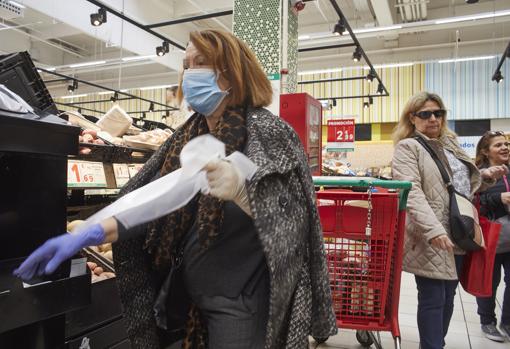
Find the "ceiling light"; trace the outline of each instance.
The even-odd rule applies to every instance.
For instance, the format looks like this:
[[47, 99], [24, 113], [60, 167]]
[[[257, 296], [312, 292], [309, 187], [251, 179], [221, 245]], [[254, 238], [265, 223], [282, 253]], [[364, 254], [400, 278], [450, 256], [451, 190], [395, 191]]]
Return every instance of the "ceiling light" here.
[[143, 112], [141, 118], [142, 120], [146, 118], [146, 114], [147, 113]]
[[373, 97], [369, 96], [369, 104], [372, 105], [373, 103]]
[[10, 0], [12, 1], [9, 1], [9, 3], [20, 8], [25, 9], [26, 7], [22, 4], [19, 3], [15, 1]]
[[367, 74], [366, 79], [367, 81], [372, 82], [373, 80], [376, 76], [376, 75], [375, 71], [372, 70]]
[[396, 25], [392, 26], [382, 27], [377, 27], [362, 29], [357, 29], [353, 31], [356, 34], [361, 34], [366, 33], [377, 32], [393, 30], [401, 29], [404, 27], [401, 25]]
[[459, 22], [466, 21], [482, 19], [493, 18], [503, 16], [510, 15], [510, 10], [506, 10], [504, 11], [500, 11], [484, 13], [476, 15], [466, 16], [461, 16], [453, 17], [437, 20], [436, 19], [435, 24], [443, 24]]
[[114, 103], [118, 100], [119, 96], [118, 98], [118, 94], [116, 91], [112, 97], [110, 97], [110, 101], [113, 103]]
[[352, 56], [353, 61], [357, 62], [360, 61], [362, 55], [361, 50], [362, 49], [358, 46], [357, 46]]
[[165, 85], [151, 86], [141, 87], [140, 90], [147, 90], [158, 89], [169, 88], [175, 86], [175, 84], [168, 84], [170, 85]]
[[122, 61], [128, 62], [129, 61], [133, 61], [149, 59], [157, 57], [157, 55], [147, 55], [145, 56], [134, 56], [126, 57], [122, 58]]
[[103, 60], [101, 61], [96, 61], [90, 62], [80, 63], [69, 65], [70, 68], [76, 68], [90, 66], [105, 64], [107, 62]]
[[102, 8], [99, 8], [97, 13], [94, 13], [90, 15], [90, 21], [93, 26], [99, 26], [102, 24], [107, 22], [107, 13], [105, 8], [101, 7]]
[[72, 84], [68, 85], [67, 90], [70, 92], [72, 92], [76, 90], [77, 88], [78, 90], [78, 82], [75, 80], [73, 80]]
[[478, 2], [478, 0], [466, 0], [464, 1], [468, 4], [473, 4]]
[[316, 70], [306, 71], [298, 72], [298, 75], [304, 75], [317, 74], [328, 73], [341, 72], [342, 70], [342, 68], [330, 68], [332, 69]]
[[369, 106], [369, 102], [364, 102], [363, 105], [364, 108], [367, 109], [368, 109], [370, 105]]
[[82, 97], [86, 97], [88, 95], [86, 94], [78, 94], [74, 95], [68, 95], [60, 97], [60, 98], [65, 99], [78, 98]]
[[377, 94], [383, 94], [384, 92], [384, 87], [382, 83], [379, 83], [378, 86], [377, 90]]
[[[398, 63], [386, 64], [374, 65], [374, 68], [391, 68], [406, 67], [414, 65], [414, 63], [412, 62], [409, 62], [405, 63]], [[369, 69], [368, 67], [365, 69]]]
[[162, 46], [160, 46], [156, 47], [156, 52], [157, 56], [163, 56], [167, 53], [169, 52], [169, 44], [167, 41], [163, 41]]
[[306, 40], [310, 39], [310, 35], [300, 35], [299, 37], [298, 35], [298, 40]]
[[333, 34], [338, 35], [343, 35], [346, 30], [346, 28], [345, 24], [343, 20], [343, 18], [340, 18], [337, 23], [334, 27]]
[[448, 59], [440, 60], [437, 62], [442, 64], [445, 63], [451, 63], [468, 61], [485, 60], [491, 59], [495, 57], [496, 56], [480, 56], [478, 57], [471, 57], [452, 59]]
[[504, 79], [504, 77], [502, 75], [500, 70], [497, 70], [494, 74], [492, 78], [492, 81], [496, 81], [498, 83]]
[[103, 92], [98, 92], [98, 95], [103, 95], [112, 94], [115, 92], [113, 91], [101, 91]]
[[149, 110], [149, 112], [153, 112], [154, 110], [154, 104], [152, 101], [149, 106], [148, 112]]

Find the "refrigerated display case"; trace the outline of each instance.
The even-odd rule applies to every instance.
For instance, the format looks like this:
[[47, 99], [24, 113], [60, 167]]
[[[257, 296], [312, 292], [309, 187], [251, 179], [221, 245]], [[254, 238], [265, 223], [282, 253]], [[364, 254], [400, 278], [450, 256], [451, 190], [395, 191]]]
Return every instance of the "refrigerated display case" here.
[[280, 117], [282, 118], [292, 126], [298, 135], [303, 145], [305, 151], [308, 157], [308, 162], [313, 175], [320, 175], [322, 159], [321, 149], [322, 145], [321, 129], [322, 121], [322, 106], [320, 102], [306, 93], [297, 93], [295, 94], [284, 94], [280, 96]]

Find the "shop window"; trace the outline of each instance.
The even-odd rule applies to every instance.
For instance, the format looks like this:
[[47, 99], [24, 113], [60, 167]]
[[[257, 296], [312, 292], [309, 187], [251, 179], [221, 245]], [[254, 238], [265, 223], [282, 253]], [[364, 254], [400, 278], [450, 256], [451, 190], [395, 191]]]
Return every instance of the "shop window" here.
[[455, 126], [454, 131], [460, 136], [477, 136], [481, 135], [490, 129], [490, 120], [462, 120], [464, 121], [455, 120]]
[[355, 140], [358, 141], [370, 141], [372, 138], [372, 129], [371, 124], [356, 124], [355, 127]]

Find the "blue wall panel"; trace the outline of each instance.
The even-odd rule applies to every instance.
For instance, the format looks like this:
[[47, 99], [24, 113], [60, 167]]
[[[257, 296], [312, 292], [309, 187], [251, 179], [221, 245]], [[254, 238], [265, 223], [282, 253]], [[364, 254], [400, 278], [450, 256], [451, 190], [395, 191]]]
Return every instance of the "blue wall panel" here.
[[500, 57], [494, 59], [453, 63], [426, 63], [425, 68], [425, 86], [427, 91], [438, 93], [443, 99], [449, 112], [449, 118], [455, 120], [485, 119], [510, 118], [510, 60], [508, 59], [504, 62], [501, 70], [505, 79], [498, 84], [491, 79]]

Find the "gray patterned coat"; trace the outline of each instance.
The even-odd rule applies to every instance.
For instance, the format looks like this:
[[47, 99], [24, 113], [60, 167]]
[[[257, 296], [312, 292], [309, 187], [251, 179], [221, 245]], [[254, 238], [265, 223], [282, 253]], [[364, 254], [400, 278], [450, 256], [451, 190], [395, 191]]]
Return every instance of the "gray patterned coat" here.
[[[321, 228], [315, 201], [315, 195], [306, 157], [299, 139], [293, 129], [281, 119], [263, 108], [248, 110], [247, 117], [248, 141], [244, 152], [259, 168], [247, 187], [250, 206], [257, 232], [262, 244], [270, 274], [270, 300], [265, 349], [285, 349], [308, 348], [308, 335], [325, 338], [335, 334], [337, 330], [333, 312]], [[142, 248], [146, 226], [140, 226], [138, 237], [114, 244], [114, 255], [119, 291], [123, 305], [130, 338], [135, 348], [159, 348], [155, 326], [152, 316], [152, 306], [156, 292], [151, 277], [151, 269], [146, 255]], [[123, 189], [124, 194], [148, 183], [159, 171], [163, 163], [170, 143], [178, 131], [153, 155], [142, 169]]]

